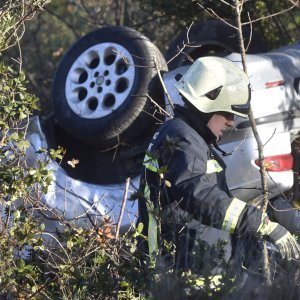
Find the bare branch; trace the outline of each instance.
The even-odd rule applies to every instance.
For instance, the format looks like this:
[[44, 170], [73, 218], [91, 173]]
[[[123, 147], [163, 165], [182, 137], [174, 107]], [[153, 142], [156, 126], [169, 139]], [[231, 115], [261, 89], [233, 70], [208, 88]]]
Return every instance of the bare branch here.
[[174, 117], [165, 110], [154, 100], [152, 98], [150, 95], [147, 95], [147, 96], [153, 104], [157, 106], [159, 109], [160, 110], [169, 117], [172, 118]]
[[120, 212], [116, 229], [116, 233], [115, 237], [117, 241], [118, 240], [120, 228], [122, 222], [124, 210], [126, 205], [127, 198], [128, 192], [130, 182], [130, 178], [129, 176], [126, 180], [125, 186], [124, 193], [122, 201], [122, 204]]
[[220, 16], [213, 10], [209, 8], [205, 8], [204, 6], [199, 3], [197, 3], [198, 5], [212, 17], [220, 20], [229, 26], [237, 30], [238, 28], [225, 20], [225, 19]]
[[[265, 212], [267, 208], [268, 204], [268, 192], [267, 175], [264, 162], [263, 145], [257, 130], [256, 124], [253, 113], [251, 108], [248, 116], [250, 120], [251, 127], [258, 146], [258, 150], [260, 166], [261, 182], [263, 190], [263, 202], [262, 211]], [[235, 4], [236, 21], [237, 21], [239, 39], [240, 45], [241, 53], [243, 68], [246, 74], [247, 74], [246, 56], [245, 47], [243, 39], [242, 25], [241, 20], [241, 13], [243, 9], [244, 0], [240, 1], [236, 1]], [[266, 243], [265, 241], [263, 244], [263, 249], [262, 253], [263, 259], [263, 272], [264, 276], [267, 286], [271, 286], [271, 277], [270, 268]]]
[[169, 103], [172, 108], [173, 109], [174, 109], [174, 105], [172, 100], [168, 92], [161, 76], [160, 71], [157, 64], [156, 60], [154, 58], [154, 64], [157, 71], [157, 75], [158, 75], [163, 88], [164, 92], [166, 95]]
[[285, 9], [272, 14], [255, 19], [248, 22], [241, 23], [243, 24], [241, 25], [247, 25], [252, 24], [259, 21], [274, 17], [285, 13], [299, 6], [299, 2], [300, 0], [294, 1], [289, 0], [289, 2], [294, 3], [290, 7]]
[[250, 33], [248, 43], [245, 48], [245, 51], [247, 51], [250, 45], [252, 39], [253, 29], [253, 28], [250, 15], [249, 12], [247, 12], [248, 18], [250, 22]]
[[196, 46], [192, 46], [190, 43], [189, 38], [189, 34], [190, 30], [193, 25], [193, 21], [187, 29], [187, 41], [188, 43], [183, 42], [183, 44], [181, 48], [180, 49], [178, 45], [177, 47], [178, 51], [177, 52], [167, 63], [167, 65], [171, 62], [177, 57], [181, 54], [185, 54], [187, 56], [189, 55], [183, 52], [183, 50], [187, 47], [201, 47], [201, 45]]

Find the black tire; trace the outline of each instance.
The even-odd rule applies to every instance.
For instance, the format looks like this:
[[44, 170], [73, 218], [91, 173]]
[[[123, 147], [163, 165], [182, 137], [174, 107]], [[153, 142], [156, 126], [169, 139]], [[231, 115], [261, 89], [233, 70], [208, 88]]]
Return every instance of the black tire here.
[[[53, 114], [49, 115], [49, 116], [41, 118], [41, 126], [46, 138], [49, 149], [55, 149], [60, 146], [67, 150], [62, 161], [59, 161], [60, 165], [70, 177], [87, 183], [104, 185], [124, 183], [127, 177], [134, 178], [140, 174], [144, 155], [144, 151], [137, 151], [129, 157], [123, 157], [119, 148], [108, 151], [102, 152], [95, 146], [94, 146], [80, 142], [65, 132], [55, 120]], [[74, 168], [68, 163], [74, 159], [78, 160], [78, 163]]]
[[[165, 56], [167, 61], [170, 61], [168, 65], [169, 70], [172, 70], [176, 68], [187, 64], [191, 64], [193, 60], [203, 56], [211, 55], [220, 56], [225, 56], [233, 52], [240, 52], [238, 36], [236, 29], [219, 20], [211, 20], [200, 23], [196, 23], [190, 28], [189, 35], [189, 44], [187, 40], [187, 29], [183, 30], [171, 43]], [[243, 34], [245, 41], [245, 45], [248, 45], [249, 38], [251, 37], [251, 42], [247, 50], [248, 54], [260, 53], [268, 51], [266, 45], [256, 32], [251, 32], [250, 27], [243, 27]], [[178, 54], [180, 48], [181, 50], [184, 44], [189, 45], [184, 48], [182, 53]]]
[[[96, 145], [100, 150], [108, 150], [117, 146], [131, 144], [140, 136], [150, 136], [157, 122], [157, 118], [153, 117], [155, 106], [146, 95], [148, 94], [160, 105], [164, 105], [164, 94], [161, 86], [156, 79], [157, 72], [153, 62], [155, 58], [158, 69], [163, 71], [167, 70], [165, 59], [157, 48], [142, 34], [130, 28], [121, 26], [107, 26], [89, 33], [77, 41], [65, 54], [60, 63], [54, 78], [52, 97], [55, 115], [61, 127], [69, 134], [79, 140], [92, 145]], [[128, 64], [124, 63], [124, 56], [128, 60]]]

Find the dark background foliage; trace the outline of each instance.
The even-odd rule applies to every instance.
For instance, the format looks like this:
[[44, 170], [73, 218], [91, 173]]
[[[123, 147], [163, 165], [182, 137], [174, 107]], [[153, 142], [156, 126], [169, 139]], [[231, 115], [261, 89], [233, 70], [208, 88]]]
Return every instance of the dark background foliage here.
[[[197, 22], [213, 18], [209, 13], [215, 12], [220, 17], [234, 20], [234, 10], [222, 1], [214, 1], [206, 0], [202, 1], [152, 0], [139, 1], [135, 0], [54, 0], [44, 8], [44, 12], [36, 17], [35, 21], [28, 24], [21, 44], [24, 70], [30, 82], [30, 90], [39, 97], [43, 107], [49, 109], [51, 105], [51, 90], [52, 80], [60, 59], [65, 52], [78, 38], [95, 29], [107, 25], [123, 25], [132, 27], [146, 35], [165, 54], [172, 39], [178, 35], [181, 30], [185, 30], [193, 22]], [[259, 1], [250, 0], [245, 2], [243, 17], [243, 23], [262, 18], [260, 21], [253, 23], [253, 28], [261, 34], [270, 49], [278, 47], [299, 40], [299, 31], [297, 27], [300, 22], [300, 14], [299, 9], [294, 9], [270, 18], [263, 18], [289, 8], [292, 4], [288, 1], [271, 0]], [[16, 48], [8, 54], [12, 57], [17, 58], [19, 54]], [[203, 10], [204, 6], [208, 11]]]

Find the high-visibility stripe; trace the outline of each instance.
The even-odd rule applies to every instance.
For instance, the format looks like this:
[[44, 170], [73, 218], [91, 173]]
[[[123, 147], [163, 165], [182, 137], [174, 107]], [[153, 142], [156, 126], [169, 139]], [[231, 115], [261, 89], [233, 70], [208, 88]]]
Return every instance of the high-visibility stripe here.
[[236, 227], [239, 217], [241, 214], [243, 210], [246, 205], [246, 203], [234, 197], [231, 203], [227, 209], [224, 220], [222, 225], [222, 229], [228, 231], [232, 234], [234, 231]]
[[144, 191], [144, 196], [145, 196], [147, 200], [146, 204], [148, 213], [148, 244], [150, 259], [154, 260], [156, 255], [158, 252], [158, 228], [156, 220], [154, 215], [152, 212], [154, 208], [152, 203], [150, 201], [150, 190], [148, 185], [146, 183]]
[[148, 185], [146, 182], [144, 190], [144, 195], [147, 200], [150, 200], [150, 190]]
[[148, 213], [148, 219], [149, 217], [148, 224], [148, 242], [149, 252], [150, 258], [154, 259], [158, 252], [158, 248], [157, 229], [158, 231], [156, 219], [152, 213]]
[[211, 159], [207, 161], [207, 168], [206, 172], [207, 174], [214, 173], [218, 173], [224, 170], [222, 168], [219, 164], [215, 159]]
[[144, 158], [144, 160], [143, 164], [145, 167], [146, 168], [154, 172], [158, 172], [159, 167], [158, 162], [156, 159], [150, 157], [146, 154]]
[[[147, 200], [146, 204], [148, 213], [148, 241], [149, 255], [151, 260], [155, 260], [155, 256], [157, 255], [158, 251], [158, 227], [156, 219], [154, 214], [152, 213], [154, 210], [153, 204], [151, 203], [150, 196], [150, 190], [148, 185], [146, 183], [144, 191], [144, 195]], [[144, 160], [143, 164], [145, 168], [153, 172], [158, 172], [159, 169], [158, 160], [151, 157], [146, 154], [144, 158]]]

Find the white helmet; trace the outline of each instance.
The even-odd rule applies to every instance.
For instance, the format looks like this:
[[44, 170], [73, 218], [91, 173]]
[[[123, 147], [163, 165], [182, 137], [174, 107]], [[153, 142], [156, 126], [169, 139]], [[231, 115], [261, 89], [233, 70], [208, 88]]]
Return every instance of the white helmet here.
[[251, 93], [249, 80], [246, 74], [230, 60], [223, 58], [210, 56], [200, 58], [195, 61], [188, 70], [175, 85], [175, 86], [184, 97], [197, 109], [202, 112], [207, 113], [217, 112], [220, 111], [229, 112], [242, 117], [246, 117], [250, 109], [250, 103]]

